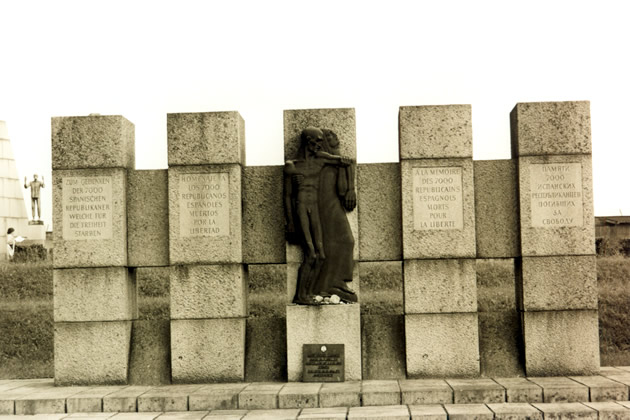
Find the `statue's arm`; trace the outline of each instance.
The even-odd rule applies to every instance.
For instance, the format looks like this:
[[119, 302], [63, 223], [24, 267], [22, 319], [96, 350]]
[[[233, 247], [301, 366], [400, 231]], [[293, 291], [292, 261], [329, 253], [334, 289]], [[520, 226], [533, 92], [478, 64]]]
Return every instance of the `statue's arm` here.
[[25, 189], [28, 188], [27, 182], [27, 178], [25, 176], [24, 181], [24, 187]]
[[324, 163], [335, 164], [343, 166], [347, 166], [351, 165], [354, 161], [350, 158], [342, 156], [336, 155], [331, 154], [323, 151], [316, 152], [316, 156], [324, 161]]
[[287, 235], [291, 235], [295, 233], [295, 227], [293, 218], [292, 199], [293, 188], [292, 181], [292, 175], [285, 171], [284, 182], [284, 206], [286, 225], [286, 231]]
[[356, 206], [356, 201], [355, 178], [355, 165], [352, 164], [345, 168], [345, 172], [347, 177], [347, 184], [348, 186], [346, 196], [345, 194], [344, 206], [348, 211], [352, 211]]
[[44, 182], [44, 177], [42, 174], [41, 188], [44, 188], [45, 187]]

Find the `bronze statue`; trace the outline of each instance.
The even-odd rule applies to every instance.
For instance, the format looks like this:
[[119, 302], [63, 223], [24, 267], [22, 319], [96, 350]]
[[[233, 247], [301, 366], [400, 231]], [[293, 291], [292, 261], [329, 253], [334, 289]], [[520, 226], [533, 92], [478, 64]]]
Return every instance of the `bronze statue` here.
[[27, 184], [27, 179], [25, 176], [24, 183], [24, 189], [31, 187], [31, 197], [32, 219], [36, 221], [36, 216], [35, 209], [37, 209], [38, 220], [41, 220], [41, 212], [40, 193], [40, 189], [45, 187], [44, 182], [44, 178], [42, 175], [42, 182], [38, 181], [38, 177], [36, 173], [33, 176], [33, 181]]
[[336, 295], [345, 302], [357, 302], [357, 296], [345, 283], [352, 280], [354, 239], [344, 209], [351, 211], [356, 207], [356, 194], [354, 190], [354, 171], [352, 159], [338, 155], [339, 142], [334, 132], [308, 126], [301, 134], [301, 143], [297, 158], [286, 162], [285, 167], [285, 209], [287, 222], [286, 229], [288, 242], [301, 244], [304, 250], [304, 260], [300, 268], [294, 303], [303, 304], [318, 304], [324, 299]]

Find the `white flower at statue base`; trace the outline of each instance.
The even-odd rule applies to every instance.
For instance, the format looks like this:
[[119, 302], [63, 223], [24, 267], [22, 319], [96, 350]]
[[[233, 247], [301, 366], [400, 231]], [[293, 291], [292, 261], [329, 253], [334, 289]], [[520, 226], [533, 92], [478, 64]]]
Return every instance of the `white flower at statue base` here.
[[322, 296], [318, 295], [314, 297], [314, 301], [318, 303], [320, 303], [325, 299]]
[[330, 298], [330, 302], [334, 304], [339, 304], [341, 301], [340, 297], [337, 295], [333, 294]]

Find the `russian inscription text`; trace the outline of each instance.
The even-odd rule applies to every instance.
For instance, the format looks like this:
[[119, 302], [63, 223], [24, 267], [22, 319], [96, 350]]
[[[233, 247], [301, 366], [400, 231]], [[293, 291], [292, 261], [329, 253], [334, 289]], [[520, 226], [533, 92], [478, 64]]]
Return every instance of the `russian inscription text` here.
[[582, 168], [580, 163], [551, 163], [549, 164], [531, 164], [530, 169], [531, 213], [532, 227], [552, 228], [566, 226], [583, 226], [583, 220]]

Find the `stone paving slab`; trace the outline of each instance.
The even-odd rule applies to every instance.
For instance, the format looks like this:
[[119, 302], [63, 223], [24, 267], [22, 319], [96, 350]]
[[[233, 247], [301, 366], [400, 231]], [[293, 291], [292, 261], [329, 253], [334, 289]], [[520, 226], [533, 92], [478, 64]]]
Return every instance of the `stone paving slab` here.
[[219, 418], [222, 420], [239, 420], [243, 418], [247, 414], [248, 410], [212, 410], [206, 418], [214, 419]]
[[597, 411], [580, 403], [533, 403], [532, 405], [543, 412], [544, 418], [546, 420], [598, 420], [598, 415]]
[[322, 386], [322, 383], [295, 383], [287, 383], [280, 391], [278, 395], [278, 407], [282, 409], [287, 408], [315, 408], [319, 407], [319, 392]]
[[625, 373], [612, 375], [607, 376], [607, 378], [625, 385], [630, 386], [630, 372], [623, 372]]
[[488, 408], [494, 413], [494, 420], [543, 420], [543, 413], [528, 403], [503, 403], [501, 404], [487, 404]]
[[87, 389], [69, 397], [66, 400], [66, 411], [69, 413], [82, 412], [80, 413], [93, 412], [97, 412], [110, 411], [108, 410], [103, 410], [103, 398], [108, 395], [126, 388], [126, 386], [105, 386], [101, 387], [96, 387]]
[[301, 409], [276, 409], [274, 410], [253, 410], [248, 412], [243, 418], [243, 420], [293, 420], [297, 419]]
[[165, 420], [200, 420], [206, 417], [209, 413], [209, 411], [187, 411], [183, 412], [174, 412], [164, 413], [159, 416], [158, 419]]
[[41, 382], [23, 383], [20, 381], [21, 383], [19, 387], [13, 388], [6, 391], [0, 391], [0, 414], [15, 414], [15, 400], [24, 396], [26, 396], [41, 390], [48, 389], [52, 389], [53, 385], [52, 382]]
[[274, 409], [278, 408], [278, 394], [285, 384], [281, 383], [252, 383], [240, 392], [238, 399], [240, 409], [254, 410], [255, 409]]
[[408, 405], [409, 409], [412, 420], [447, 420], [447, 413], [442, 405], [434, 404], [429, 404], [425, 405]]
[[62, 413], [66, 412], [66, 399], [80, 392], [90, 389], [89, 387], [58, 387], [56, 388], [45, 388], [39, 391], [18, 397], [15, 401], [15, 414], [20, 415], [26, 415], [52, 413]]
[[493, 378], [497, 383], [505, 388], [506, 392], [506, 403], [522, 403], [543, 402], [543, 391], [542, 387], [524, 378]]
[[444, 407], [448, 415], [448, 420], [493, 420], [495, 414], [484, 404], [445, 404]]
[[107, 419], [114, 417], [118, 413], [110, 412], [109, 413], [103, 412], [97, 412], [99, 413], [91, 412], [84, 412], [80, 413], [76, 413], [68, 414], [64, 419], [81, 420]]
[[117, 414], [111, 419], [118, 420], [153, 420], [164, 413], [158, 412], [153, 412], [133, 413], [121, 412]]
[[238, 383], [234, 384], [213, 384], [205, 385], [192, 392], [189, 396], [189, 410], [197, 411], [198, 410], [234, 410], [238, 408], [238, 399], [239, 393], [249, 385], [249, 383]]
[[600, 372], [599, 374], [603, 376], [608, 376], [612, 374], [619, 374], [625, 372], [624, 370], [618, 367], [608, 366], [604, 366], [600, 367]]
[[403, 405], [391, 405], [389, 406], [354, 407], [349, 408], [347, 419], [358, 420], [410, 420], [410, 415], [408, 407]]
[[60, 420], [68, 416], [66, 414], [39, 414], [35, 415], [0, 415], [0, 420]]
[[401, 391], [401, 403], [409, 405], [426, 404], [445, 404], [453, 402], [453, 390], [445, 380], [431, 379], [413, 379], [409, 380], [399, 380], [399, 384]]
[[361, 390], [362, 406], [394, 406], [401, 404], [400, 386], [397, 380], [364, 380], [361, 385]]
[[610, 401], [606, 402], [598, 402], [582, 403], [585, 405], [597, 411], [599, 420], [630, 420], [630, 408], [624, 406], [615, 402]]
[[589, 388], [589, 401], [594, 402], [621, 400], [623, 401], [628, 400], [629, 394], [628, 386], [621, 383], [602, 376], [578, 376], [569, 378], [586, 386]]
[[307, 408], [303, 409], [298, 417], [298, 420], [311, 420], [315, 419], [320, 420], [339, 420], [346, 419], [347, 415], [348, 409], [347, 407], [329, 407], [327, 408]]
[[498, 403], [505, 402], [505, 389], [500, 385], [491, 379], [447, 379], [446, 382], [452, 387], [454, 394], [454, 404], [460, 404], [489, 403]]
[[137, 408], [138, 412], [150, 412], [188, 411], [188, 395], [199, 389], [203, 385], [168, 385], [153, 388], [137, 397]]
[[361, 390], [361, 382], [357, 381], [352, 382], [336, 383], [324, 383], [319, 393], [320, 407], [357, 407], [361, 405], [361, 400], [360, 396]]
[[570, 379], [566, 377], [530, 377], [527, 379], [543, 387], [543, 403], [577, 402], [589, 401], [589, 388], [586, 386]]
[[114, 392], [103, 397], [103, 411], [108, 412], [137, 412], [137, 400], [139, 396], [154, 388], [150, 386], [130, 386]]
[[629, 372], [630, 372], [630, 366], [615, 366], [615, 368]]

